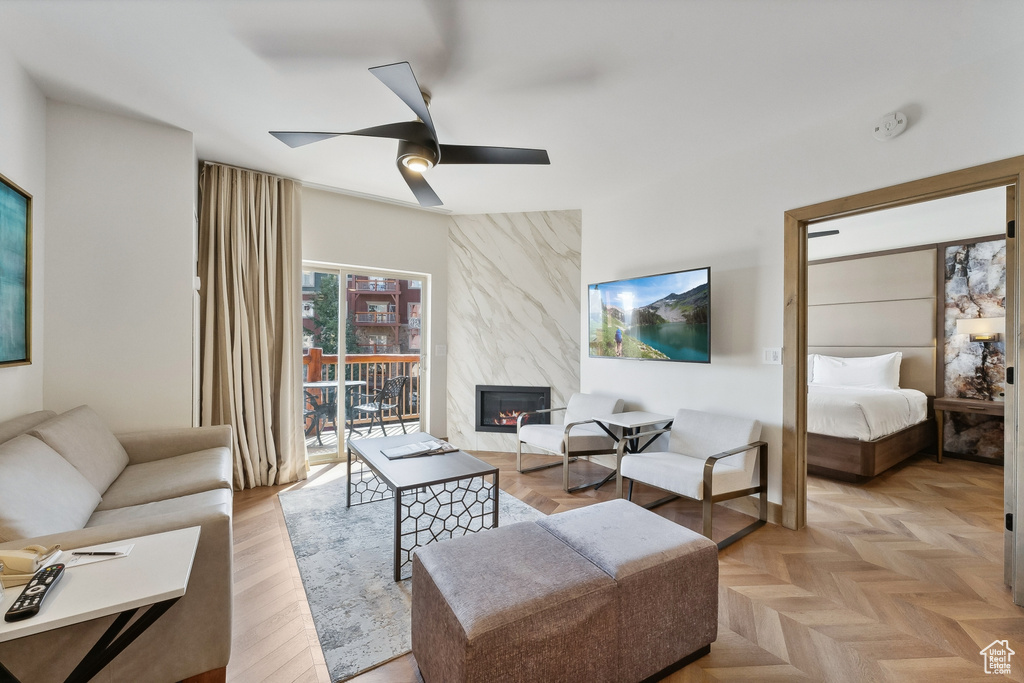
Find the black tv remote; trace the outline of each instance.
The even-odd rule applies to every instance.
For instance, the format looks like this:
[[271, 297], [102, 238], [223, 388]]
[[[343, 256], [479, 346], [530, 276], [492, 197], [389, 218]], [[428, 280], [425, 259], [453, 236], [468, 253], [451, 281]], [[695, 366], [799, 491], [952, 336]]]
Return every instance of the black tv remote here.
[[38, 613], [44, 599], [63, 576], [65, 569], [65, 564], [57, 563], [41, 569], [37, 572], [25, 587], [22, 592], [5, 614], [5, 622], [11, 622], [17, 621], [31, 617]]

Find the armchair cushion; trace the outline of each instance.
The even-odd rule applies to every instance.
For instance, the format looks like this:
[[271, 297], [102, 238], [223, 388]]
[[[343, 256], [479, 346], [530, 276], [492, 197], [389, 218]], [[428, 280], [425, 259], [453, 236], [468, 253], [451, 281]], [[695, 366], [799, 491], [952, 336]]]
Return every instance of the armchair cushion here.
[[128, 456], [122, 445], [92, 409], [83, 405], [55, 417], [33, 428], [29, 433], [44, 442], [68, 461], [94, 486], [101, 496], [128, 464]]
[[564, 424], [590, 420], [596, 415], [604, 415], [622, 412], [624, 404], [623, 399], [598, 394], [574, 393], [568, 401], [565, 412]]
[[[623, 477], [652, 485], [670, 492], [698, 500], [703, 500], [703, 474], [705, 459], [672, 452], [644, 452], [637, 454], [628, 454], [623, 456], [621, 463], [621, 473]], [[726, 465], [724, 459], [713, 468], [712, 489], [715, 494], [747, 488], [751, 485], [750, 475], [742, 469]]]
[[[687, 409], [679, 409], [675, 417], [669, 439], [668, 451], [684, 454], [703, 460], [712, 455], [730, 450], [749, 443], [754, 443], [760, 439], [761, 426], [758, 420], [722, 415]], [[753, 474], [757, 451], [755, 448], [724, 459], [715, 465], [715, 470], [724, 467], [738, 468]]]
[[231, 457], [225, 457], [226, 448], [213, 448], [154, 461], [128, 465], [106, 491], [97, 510], [106, 510], [128, 507], [156, 501], [161, 501], [211, 490], [232, 488]]
[[[519, 437], [522, 442], [553, 453], [561, 453], [564, 433], [565, 425], [523, 425], [519, 433]], [[570, 451], [584, 451], [599, 450], [610, 451], [614, 449], [614, 442], [597, 424], [583, 424], [573, 427], [570, 433]]]
[[0, 501], [4, 502], [0, 510], [0, 542], [83, 528], [100, 500], [99, 494], [84, 476], [49, 446], [32, 436], [22, 435], [0, 445]]

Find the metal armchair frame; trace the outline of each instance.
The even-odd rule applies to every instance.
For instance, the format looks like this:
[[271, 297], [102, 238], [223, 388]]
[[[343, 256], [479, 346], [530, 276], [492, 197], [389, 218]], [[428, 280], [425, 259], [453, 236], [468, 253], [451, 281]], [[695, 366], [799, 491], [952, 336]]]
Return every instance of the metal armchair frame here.
[[531, 467], [524, 469], [522, 465], [522, 448], [523, 442], [519, 436], [524, 418], [531, 415], [564, 411], [567, 407], [561, 407], [522, 412], [518, 415], [516, 433], [517, 441], [516, 468], [519, 473], [526, 473], [561, 466], [563, 467], [563, 489], [569, 493], [593, 487], [595, 490], [608, 481], [611, 475], [600, 480], [572, 487], [569, 486], [569, 463], [573, 462], [584, 456], [613, 454], [617, 451], [604, 449], [581, 451], [576, 451], [570, 454], [569, 445], [570, 432], [574, 427], [585, 424], [593, 424], [595, 420], [588, 420], [575, 422], [565, 425], [563, 433], [561, 449], [561, 453], [547, 452], [556, 456], [560, 455], [562, 459], [559, 461]]
[[[716, 544], [720, 550], [739, 540], [767, 523], [767, 475], [768, 461], [767, 442], [762, 440], [709, 456], [705, 459], [703, 471], [702, 490], [702, 533], [706, 538], [712, 539], [712, 504], [728, 500], [753, 495], [759, 495], [758, 519]], [[713, 469], [719, 460], [750, 450], [757, 447], [758, 486], [717, 494], [713, 493]], [[623, 479], [621, 472], [621, 462], [624, 455], [624, 442], [620, 442], [617, 449], [616, 471], [619, 475], [617, 479], [617, 497], [622, 498]], [[690, 498], [670, 491], [670, 495], [643, 506], [648, 510], [680, 497]], [[636, 437], [654, 437], [669, 432], [670, 428], [638, 433]], [[628, 498], [632, 497], [633, 480], [630, 480]], [[641, 483], [663, 490], [656, 486], [647, 482]]]

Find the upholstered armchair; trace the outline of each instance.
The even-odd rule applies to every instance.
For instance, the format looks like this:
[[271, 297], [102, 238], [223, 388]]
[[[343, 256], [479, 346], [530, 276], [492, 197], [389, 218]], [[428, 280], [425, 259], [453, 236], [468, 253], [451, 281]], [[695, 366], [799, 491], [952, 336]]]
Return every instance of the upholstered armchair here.
[[[570, 398], [566, 407], [532, 411], [520, 414], [517, 420], [517, 452], [516, 467], [519, 472], [524, 473], [559, 466], [563, 467], [563, 488], [567, 493], [600, 485], [609, 479], [569, 487], [569, 463], [583, 456], [615, 453], [615, 440], [600, 426], [594, 422], [593, 417], [621, 412], [625, 402], [621, 399], [597, 394], [575, 393]], [[559, 460], [523, 469], [523, 449], [524, 445], [540, 450], [547, 454], [559, 456]], [[561, 425], [552, 420], [552, 424], [524, 424], [531, 415], [560, 412], [564, 410], [564, 418]]]
[[641, 433], [637, 437], [652, 437], [669, 432], [668, 450], [625, 453], [626, 439], [620, 442], [617, 449], [618, 478], [617, 495], [622, 498], [624, 479], [630, 480], [629, 495], [631, 500], [634, 480], [673, 494], [644, 506], [651, 508], [680, 496], [702, 501], [702, 534], [712, 538], [712, 504], [722, 501], [752, 495], [759, 495], [759, 519], [718, 543], [720, 550], [765, 524], [767, 517], [767, 442], [760, 440], [761, 426], [757, 420], [727, 416], [681, 408], [677, 413], [670, 429], [655, 430]]

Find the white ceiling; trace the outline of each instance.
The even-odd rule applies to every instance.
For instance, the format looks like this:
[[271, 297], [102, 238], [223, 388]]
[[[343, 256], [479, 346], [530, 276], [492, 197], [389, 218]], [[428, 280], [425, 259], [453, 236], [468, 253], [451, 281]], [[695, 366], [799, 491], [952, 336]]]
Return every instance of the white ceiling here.
[[[407, 59], [432, 97], [431, 112], [442, 143], [547, 148], [552, 166], [440, 166], [425, 175], [450, 212], [465, 213], [586, 208], [609, 194], [629, 191], [657, 179], [670, 178], [681, 163], [692, 169], [719, 156], [743, 151], [847, 114], [883, 94], [912, 92], [916, 85], [1020, 42], [1024, 3], [1017, 0], [548, 0], [526, 0], [162, 1], [0, 0], [0, 49], [9, 49], [50, 98], [135, 116], [192, 131], [200, 158], [288, 175], [308, 183], [398, 202], [414, 201], [394, 166], [395, 141], [343, 137], [292, 150], [267, 134], [270, 129], [344, 131], [414, 118], [402, 102], [367, 71], [369, 67]], [[869, 128], [885, 111], [864, 110], [864, 145], [876, 144]]]

